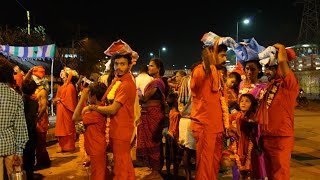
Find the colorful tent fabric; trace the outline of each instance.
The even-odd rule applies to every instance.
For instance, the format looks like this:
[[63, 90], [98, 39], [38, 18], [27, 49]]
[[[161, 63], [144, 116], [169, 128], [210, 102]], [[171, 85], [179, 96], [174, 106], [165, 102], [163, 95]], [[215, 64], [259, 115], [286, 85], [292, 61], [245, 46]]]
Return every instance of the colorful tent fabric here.
[[0, 45], [0, 53], [1, 53], [6, 56], [14, 56], [18, 57], [22, 60], [26, 60], [30, 59], [35, 60], [44, 60], [48, 59], [51, 60], [54, 58], [55, 52], [55, 44], [49, 44], [51, 45], [36, 46], [32, 46], [26, 47], [18, 46]]

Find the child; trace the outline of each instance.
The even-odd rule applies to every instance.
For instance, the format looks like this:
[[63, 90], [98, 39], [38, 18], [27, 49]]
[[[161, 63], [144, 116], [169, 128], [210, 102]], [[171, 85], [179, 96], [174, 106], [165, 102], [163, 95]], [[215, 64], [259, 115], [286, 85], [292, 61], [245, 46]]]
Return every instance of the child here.
[[[229, 113], [231, 114], [236, 112], [239, 110], [238, 101], [238, 94], [239, 90], [238, 88], [241, 81], [241, 77], [239, 73], [237, 72], [231, 71], [227, 76], [225, 80], [225, 84], [227, 92], [228, 100], [228, 105]], [[232, 173], [230, 168], [226, 166], [221, 166], [220, 170], [223, 174], [223, 177], [232, 176]], [[229, 145], [230, 141], [230, 139], [229, 138], [224, 136], [223, 140], [224, 144], [224, 149], [227, 149]]]
[[[84, 108], [80, 114], [82, 107], [82, 101], [86, 98], [81, 98], [76, 108], [73, 119], [77, 121], [83, 120], [83, 123], [85, 127], [84, 137], [84, 141], [85, 149], [90, 158], [91, 170], [91, 179], [96, 180], [102, 180], [106, 179], [108, 174], [107, 167], [106, 141], [105, 133], [106, 125], [105, 120], [106, 118], [101, 114], [95, 111], [89, 111], [87, 107]], [[101, 100], [104, 94], [107, 89], [106, 85], [102, 83], [93, 83], [89, 85], [88, 100], [91, 105], [96, 105], [101, 104]], [[83, 97], [86, 94], [82, 94]], [[88, 91], [84, 91], [86, 92], [82, 92], [85, 93]]]
[[166, 164], [167, 174], [169, 177], [170, 173], [170, 167], [173, 162], [174, 168], [174, 175], [178, 175], [178, 171], [179, 165], [181, 160], [178, 157], [179, 147], [177, 143], [179, 138], [179, 121], [181, 116], [179, 111], [178, 110], [178, 97], [176, 93], [170, 93], [167, 98], [167, 103], [170, 108], [169, 117], [169, 125], [168, 132], [166, 136]]
[[230, 157], [236, 164], [232, 167], [233, 171], [233, 179], [236, 180], [240, 179], [252, 178], [252, 162], [251, 158], [252, 156], [253, 148], [257, 148], [257, 145], [255, 139], [257, 135], [258, 126], [256, 120], [254, 119], [256, 111], [258, 105], [257, 101], [253, 95], [249, 94], [242, 94], [239, 99], [240, 111], [237, 112], [230, 115], [230, 122], [229, 135], [231, 139], [231, 143], [228, 150], [231, 154]]
[[233, 110], [238, 110], [237, 104], [238, 98], [239, 89], [239, 85], [241, 81], [241, 77], [239, 73], [235, 72], [232, 72], [228, 74], [226, 81], [226, 85], [228, 96], [228, 105], [230, 113], [236, 112]]

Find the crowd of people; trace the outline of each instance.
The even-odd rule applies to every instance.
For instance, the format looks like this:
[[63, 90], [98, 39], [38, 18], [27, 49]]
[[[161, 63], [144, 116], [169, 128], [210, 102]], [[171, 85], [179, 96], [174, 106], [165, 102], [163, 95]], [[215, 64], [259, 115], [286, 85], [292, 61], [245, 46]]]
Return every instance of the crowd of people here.
[[[91, 166], [91, 180], [117, 179], [136, 179], [131, 152], [132, 147], [136, 148], [136, 160], [152, 170], [144, 179], [163, 179], [162, 170], [165, 164], [167, 171], [166, 176], [171, 177], [170, 167], [173, 163], [173, 174], [178, 175], [179, 164], [183, 163], [186, 179], [209, 180], [218, 179], [219, 170], [223, 168], [229, 169], [234, 180], [245, 179], [260, 179], [283, 180], [290, 179], [290, 162], [294, 139], [293, 118], [296, 98], [299, 92], [299, 84], [288, 64], [294, 57], [294, 52], [277, 43], [267, 48], [262, 47], [253, 39], [246, 43], [238, 43], [229, 37], [221, 37], [209, 31], [202, 36], [203, 47], [199, 62], [194, 64], [189, 75], [184, 71], [177, 71], [172, 78], [164, 77], [165, 71], [161, 58], [153, 58], [146, 64], [141, 65], [138, 76], [134, 76], [131, 71], [139, 56], [126, 42], [119, 40], [112, 43], [104, 53], [110, 57], [105, 74], [95, 79], [79, 75], [76, 71], [66, 67], [61, 71], [60, 76], [63, 81], [52, 101], [56, 109], [56, 122], [55, 135], [60, 143], [57, 152], [65, 153], [76, 151], [77, 132], [79, 136], [79, 144], [85, 166]], [[17, 168], [25, 169], [28, 179], [33, 179], [33, 173], [36, 167], [50, 167], [50, 158], [46, 148], [46, 136], [48, 129], [48, 83], [45, 78], [45, 70], [40, 66], [33, 67], [26, 74], [4, 57], [0, 57], [0, 178], [5, 177], [4, 168], [9, 176]], [[237, 66], [231, 71], [226, 71], [227, 49], [231, 48], [237, 53]], [[108, 153], [113, 153], [112, 169], [110, 165]], [[192, 158], [195, 162], [195, 178], [192, 174]], [[268, 83], [259, 79], [264, 75], [268, 78]]]

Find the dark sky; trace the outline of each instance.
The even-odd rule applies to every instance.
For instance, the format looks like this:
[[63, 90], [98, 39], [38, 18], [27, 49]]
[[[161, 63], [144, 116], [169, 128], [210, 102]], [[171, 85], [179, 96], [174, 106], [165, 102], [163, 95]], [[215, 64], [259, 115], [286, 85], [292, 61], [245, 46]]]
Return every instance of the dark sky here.
[[34, 0], [11, 0], [5, 2], [5, 6], [2, 6], [0, 24], [26, 26], [26, 19], [25, 10], [19, 5], [18, 1], [31, 12], [31, 25], [43, 25], [46, 29], [48, 35], [59, 45], [71, 45], [71, 41], [79, 32], [81, 38], [87, 37], [97, 39], [104, 50], [114, 41], [120, 38], [127, 42], [140, 56], [139, 62], [147, 62], [149, 59], [149, 52], [158, 52], [159, 47], [166, 46], [167, 52], [161, 53], [161, 57], [164, 59], [167, 66], [174, 64], [179, 67], [183, 67], [186, 63], [188, 67], [199, 59], [201, 47], [200, 39], [204, 33], [211, 31], [221, 36], [230, 36], [236, 39], [236, 24], [248, 16], [252, 19], [250, 25], [239, 24], [239, 39], [254, 37], [260, 45], [267, 46], [279, 42], [288, 46], [295, 45], [299, 31], [303, 4], [295, 4], [293, 0], [240, 0], [236, 1], [230, 0], [213, 0], [209, 1], [203, 0], [173, 1], [162, 0], [156, 1], [117, 1], [110, 3], [109, 1], [81, 0], [76, 1], [64, 0], [46, 1]]

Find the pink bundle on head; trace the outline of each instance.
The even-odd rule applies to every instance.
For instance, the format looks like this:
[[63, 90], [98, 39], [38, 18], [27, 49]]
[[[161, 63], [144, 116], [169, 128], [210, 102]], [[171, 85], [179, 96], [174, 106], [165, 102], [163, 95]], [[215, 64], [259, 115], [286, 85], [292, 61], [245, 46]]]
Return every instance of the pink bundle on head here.
[[111, 44], [104, 52], [107, 56], [120, 55], [131, 54], [132, 60], [132, 64], [134, 65], [139, 57], [138, 53], [132, 50], [130, 46], [125, 42], [123, 40], [119, 39]]

